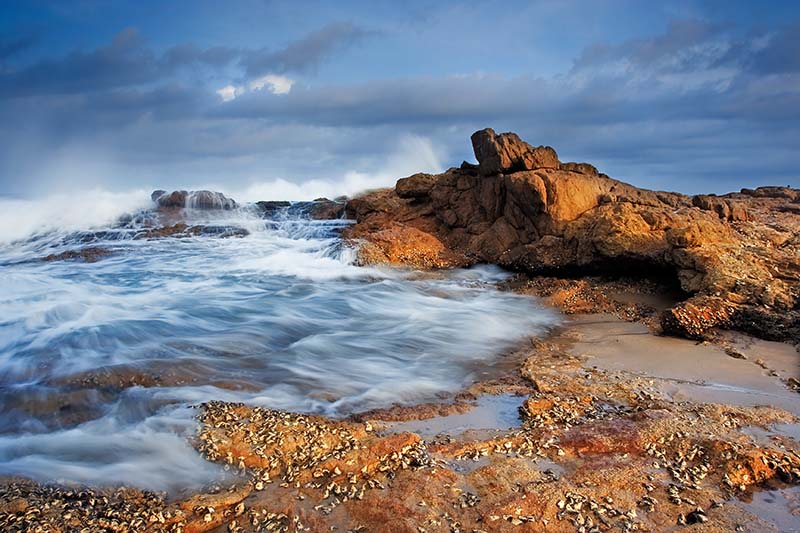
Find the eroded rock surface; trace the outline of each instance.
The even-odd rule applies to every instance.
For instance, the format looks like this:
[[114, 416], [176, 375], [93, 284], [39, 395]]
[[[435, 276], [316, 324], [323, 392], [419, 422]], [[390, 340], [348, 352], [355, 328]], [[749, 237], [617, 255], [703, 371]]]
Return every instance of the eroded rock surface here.
[[663, 314], [665, 332], [699, 338], [711, 327], [722, 326], [745, 330], [773, 339], [798, 339], [800, 280], [800, 217], [793, 208], [800, 202], [800, 190], [770, 186], [723, 196], [691, 196], [640, 189], [608, 177], [587, 163], [559, 163], [553, 148], [533, 147], [512, 134], [498, 134], [484, 129], [471, 137], [479, 166], [465, 164], [438, 175], [418, 174], [399, 180], [395, 189], [375, 191], [349, 201], [347, 214], [358, 222], [344, 234], [361, 242], [362, 260], [366, 263], [383, 262], [421, 267], [451, 267], [486, 262], [534, 274], [588, 274], [599, 271], [632, 276], [668, 275], [676, 278], [691, 300]]

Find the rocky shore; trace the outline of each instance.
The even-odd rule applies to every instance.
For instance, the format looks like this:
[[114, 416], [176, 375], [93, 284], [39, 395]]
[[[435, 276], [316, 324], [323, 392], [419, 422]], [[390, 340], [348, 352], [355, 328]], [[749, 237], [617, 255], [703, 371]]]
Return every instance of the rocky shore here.
[[[174, 497], [128, 489], [99, 489], [39, 485], [23, 480], [6, 480], [0, 491], [0, 523], [5, 531], [156, 531], [377, 531], [382, 532], [471, 531], [781, 531], [768, 519], [745, 506], [763, 490], [781, 490], [800, 484], [800, 443], [779, 428], [798, 428], [798, 414], [774, 407], [734, 405], [675, 398], [674, 381], [627, 371], [606, 370], [591, 364], [591, 351], [580, 345], [579, 328], [568, 325], [545, 340], [533, 340], [509, 356], [515, 370], [500, 378], [477, 383], [450, 402], [376, 411], [338, 420], [215, 401], [198, 406], [199, 431], [193, 445], [205, 458], [223, 465], [230, 477], [196, 494]], [[467, 413], [484, 398], [502, 397], [519, 405], [519, 421], [508, 428], [473, 421], [474, 427], [453, 427], [448, 422]], [[645, 323], [655, 310], [622, 298], [609, 301], [622, 318]], [[434, 429], [423, 436], [407, 429], [409, 422], [423, 419]], [[689, 340], [675, 340], [688, 350], [701, 349]], [[746, 363], [758, 374], [763, 368], [751, 360]], [[785, 513], [800, 512], [796, 500]], [[753, 360], [759, 346], [746, 353]], [[580, 314], [583, 318], [612, 315]]]
[[[540, 298], [569, 317], [563, 326], [544, 339], [531, 338], [505, 357], [497, 374], [437, 403], [396, 407], [356, 414], [341, 420], [218, 401], [197, 405], [198, 431], [191, 445], [207, 460], [222, 466], [227, 475], [198, 493], [165, 495], [128, 488], [92, 488], [37, 484], [25, 479], [5, 479], [0, 486], [0, 528], [4, 531], [262, 531], [423, 532], [778, 531], [800, 526], [800, 403], [796, 344], [800, 338], [800, 190], [770, 187], [721, 196], [645, 191], [609, 178], [587, 163], [561, 163], [551, 147], [532, 147], [514, 135], [482, 130], [471, 137], [479, 165], [464, 164], [439, 175], [419, 174], [400, 180], [394, 189], [374, 191], [346, 202], [319, 199], [312, 207], [315, 218], [339, 218], [345, 212], [357, 222], [343, 234], [357, 249], [360, 262], [436, 269], [490, 262], [518, 272], [502, 289]], [[514, 415], [503, 423], [477, 415], [486, 401], [510, 405]], [[154, 199], [164, 211], [187, 205], [187, 194], [158, 192]], [[783, 491], [786, 501], [764, 510], [753, 504], [764, 491]], [[237, 204], [228, 198], [201, 194], [203, 208], [229, 209]], [[155, 227], [144, 239], [193, 233], [185, 226], [161, 235]], [[257, 207], [267, 213], [289, 206], [278, 202], [262, 202]], [[91, 251], [84, 260], [101, 260], [104, 253]], [[720, 388], [704, 380], [713, 375]]]

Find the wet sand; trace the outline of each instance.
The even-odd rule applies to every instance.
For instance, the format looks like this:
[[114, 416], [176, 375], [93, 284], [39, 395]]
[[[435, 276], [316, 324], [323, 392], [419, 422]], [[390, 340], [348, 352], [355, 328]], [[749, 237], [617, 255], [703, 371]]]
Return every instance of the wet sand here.
[[571, 318], [566, 336], [575, 340], [568, 352], [586, 358], [586, 365], [606, 370], [631, 372], [642, 376], [658, 378], [661, 388], [675, 401], [688, 400], [709, 403], [722, 403], [743, 406], [772, 405], [800, 415], [800, 396], [786, 386], [782, 379], [800, 376], [800, 354], [793, 345], [755, 339], [742, 334], [728, 332], [724, 338], [738, 347], [737, 352], [743, 359], [729, 355], [724, 345], [698, 342], [685, 339], [654, 335], [641, 323], [622, 321], [610, 315], [579, 315]]

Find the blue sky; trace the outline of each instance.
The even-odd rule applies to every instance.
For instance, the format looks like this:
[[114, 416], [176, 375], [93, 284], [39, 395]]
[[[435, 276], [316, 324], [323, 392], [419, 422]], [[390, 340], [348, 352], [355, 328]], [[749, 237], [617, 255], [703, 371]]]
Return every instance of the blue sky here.
[[212, 1], [5, 1], [0, 4], [0, 189], [6, 194], [26, 196], [94, 187], [115, 190], [204, 186], [267, 196], [312, 196], [387, 184], [417, 170], [436, 171], [472, 158], [469, 135], [481, 127], [515, 131], [532, 144], [551, 144], [564, 160], [590, 161], [612, 176], [645, 187], [689, 192], [724, 192], [764, 184], [800, 185], [797, 144], [800, 137], [800, 8], [796, 2], [629, 1], [335, 2]]

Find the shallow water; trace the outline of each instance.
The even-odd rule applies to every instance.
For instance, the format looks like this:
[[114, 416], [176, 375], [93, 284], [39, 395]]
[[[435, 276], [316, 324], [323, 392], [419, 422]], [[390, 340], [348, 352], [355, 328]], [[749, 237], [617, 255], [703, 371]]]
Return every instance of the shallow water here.
[[783, 533], [795, 533], [800, 532], [800, 486], [775, 488], [769, 490], [757, 490], [753, 492], [749, 501], [736, 501], [732, 504], [743, 508], [761, 519], [777, 531]]
[[412, 420], [389, 424], [389, 430], [396, 433], [405, 432], [417, 433], [424, 438], [431, 438], [441, 434], [450, 435], [457, 435], [469, 430], [506, 430], [522, 426], [519, 410], [526, 397], [509, 394], [499, 394], [491, 395], [487, 394], [481, 396], [476, 400], [475, 407], [462, 413], [456, 413], [419, 420]]
[[[195, 237], [152, 240], [132, 238], [151, 215], [146, 213], [94, 233], [75, 229], [48, 232], [0, 246], [0, 474], [22, 474], [46, 481], [72, 481], [99, 484], [126, 483], [153, 489], [188, 487], [211, 479], [217, 471], [190, 448], [186, 440], [195, 430], [193, 405], [213, 398], [341, 417], [362, 410], [435, 399], [439, 393], [458, 390], [521, 338], [542, 333], [557, 322], [556, 316], [532, 299], [485, 288], [506, 275], [498, 269], [481, 267], [430, 277], [399, 270], [356, 267], [351, 250], [336, 235], [349, 221], [310, 221], [297, 209], [284, 209], [267, 220], [248, 208], [230, 211], [185, 213], [189, 223], [246, 228], [250, 233], [244, 238]], [[38, 258], [88, 244], [110, 248], [112, 255], [94, 264], [71, 261], [40, 262]]]

